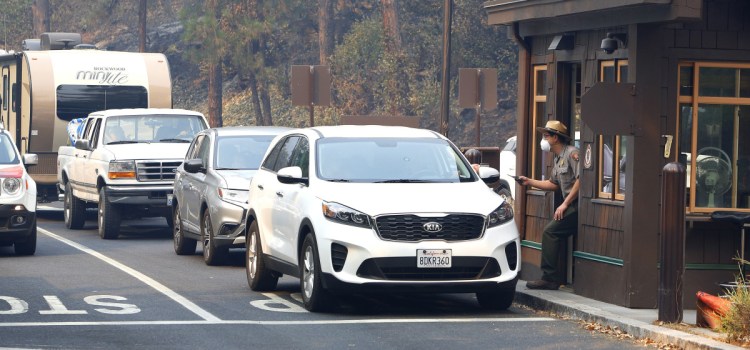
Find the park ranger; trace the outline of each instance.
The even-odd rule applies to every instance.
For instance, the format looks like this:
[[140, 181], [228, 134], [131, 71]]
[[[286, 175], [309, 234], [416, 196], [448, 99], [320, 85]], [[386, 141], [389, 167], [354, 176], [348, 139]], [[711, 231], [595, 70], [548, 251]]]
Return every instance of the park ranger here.
[[560, 246], [561, 242], [577, 232], [578, 224], [579, 161], [579, 150], [574, 146], [570, 144], [570, 138], [567, 127], [559, 121], [551, 120], [543, 127], [537, 127], [538, 131], [542, 133], [543, 138], [540, 144], [542, 150], [554, 153], [554, 164], [551, 176], [545, 180], [537, 180], [519, 176], [517, 181], [522, 185], [535, 187], [547, 191], [561, 190], [563, 201], [556, 209], [552, 221], [545, 226], [542, 238], [542, 246], [541, 267], [543, 274], [541, 280], [529, 281], [526, 286], [530, 289], [542, 289], [557, 290], [565, 281], [564, 271], [558, 266]]

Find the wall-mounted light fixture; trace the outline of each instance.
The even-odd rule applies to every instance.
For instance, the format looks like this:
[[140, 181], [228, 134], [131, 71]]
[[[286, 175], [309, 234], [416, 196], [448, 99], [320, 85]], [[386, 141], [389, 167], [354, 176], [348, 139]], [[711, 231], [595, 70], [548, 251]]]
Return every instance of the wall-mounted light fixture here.
[[607, 36], [601, 42], [600, 48], [608, 54], [612, 53], [619, 48], [627, 48], [627, 33], [607, 33]]

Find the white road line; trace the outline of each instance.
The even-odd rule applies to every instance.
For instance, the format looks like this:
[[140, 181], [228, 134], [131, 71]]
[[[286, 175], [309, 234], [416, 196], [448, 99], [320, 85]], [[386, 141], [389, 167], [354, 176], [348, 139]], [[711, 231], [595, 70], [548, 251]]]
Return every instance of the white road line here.
[[220, 319], [159, 282], [127, 266], [96, 251], [73, 241], [69, 240], [42, 228], [38, 228], [38, 231], [43, 233], [68, 245], [82, 251], [99, 259], [130, 275], [172, 299], [205, 320], [211, 322], [220, 322]]
[[501, 323], [518, 322], [544, 322], [559, 321], [553, 318], [541, 317], [530, 317], [528, 318], [469, 318], [447, 319], [443, 318], [429, 319], [358, 319], [336, 320], [316, 320], [282, 321], [242, 320], [219, 320], [193, 321], [124, 321], [102, 322], [24, 322], [0, 323], [0, 328], [5, 327], [34, 327], [57, 326], [130, 326], [153, 325], [278, 325], [282, 326], [297, 325], [329, 325], [352, 324], [385, 324], [392, 323], [396, 324], [411, 323], [487, 323], [499, 322]]

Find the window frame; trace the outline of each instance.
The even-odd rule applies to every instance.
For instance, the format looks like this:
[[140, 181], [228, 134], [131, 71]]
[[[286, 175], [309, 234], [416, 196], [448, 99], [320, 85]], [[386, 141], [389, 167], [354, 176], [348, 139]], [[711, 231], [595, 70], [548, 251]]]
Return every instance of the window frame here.
[[[597, 185], [597, 198], [621, 201], [625, 201], [625, 194], [620, 191], [619, 180], [620, 182], [620, 167], [622, 148], [622, 142], [621, 135], [605, 135], [614, 137], [614, 143], [612, 151], [612, 174], [611, 178], [612, 192], [606, 192], [602, 191], [604, 180], [604, 166], [603, 162], [604, 144], [604, 135], [599, 135], [598, 140], [598, 162]], [[615, 79], [617, 83], [622, 83], [622, 68], [629, 67], [629, 63], [627, 59], [613, 59], [611, 60], [603, 60], [599, 61], [599, 82], [604, 82], [604, 68], [615, 67]]]
[[[536, 145], [540, 142], [540, 134], [536, 132], [536, 128], [541, 126], [546, 122], [545, 115], [539, 115], [540, 111], [536, 108], [539, 103], [547, 104], [547, 80], [548, 68], [547, 64], [533, 65], [532, 88], [532, 105], [531, 116], [532, 120], [531, 135], [531, 146], [531, 157], [532, 161], [531, 172], [531, 178], [539, 178], [542, 176], [546, 175], [544, 162], [542, 157], [543, 153], [537, 151]], [[538, 94], [540, 82], [538, 80], [538, 74], [542, 71], [544, 71], [544, 86], [541, 87], [544, 94]]]
[[[696, 61], [682, 61], [678, 63], [677, 71], [676, 136], [676, 145], [675, 159], [679, 160], [680, 153], [679, 146], [681, 137], [690, 137], [690, 159], [688, 163], [689, 171], [686, 182], [689, 192], [689, 197], [685, 212], [706, 214], [719, 210], [728, 210], [740, 212], [750, 212], [750, 208], [744, 208], [736, 207], [739, 200], [737, 187], [738, 181], [738, 165], [737, 155], [739, 155], [739, 130], [736, 124], [732, 135], [733, 149], [731, 169], [732, 169], [732, 202], [735, 207], [708, 207], [696, 205], [697, 194], [696, 175], [697, 168], [698, 136], [699, 130], [695, 127], [699, 122], [698, 115], [700, 105], [739, 106], [750, 106], [750, 97], [728, 97], [700, 96], [700, 68], [713, 68], [750, 69], [750, 63], [736, 62]], [[681, 70], [686, 67], [692, 67], [691, 94], [687, 95], [681, 95]], [[691, 105], [691, 112], [690, 135], [682, 136], [681, 123], [682, 114], [680, 108], [685, 105]]]

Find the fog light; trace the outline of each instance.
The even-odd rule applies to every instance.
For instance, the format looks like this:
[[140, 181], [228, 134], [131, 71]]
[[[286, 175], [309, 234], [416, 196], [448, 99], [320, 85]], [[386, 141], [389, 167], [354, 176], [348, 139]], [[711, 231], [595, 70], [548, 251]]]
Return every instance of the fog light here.
[[25, 207], [22, 205], [16, 205], [14, 208], [15, 211], [21, 211], [25, 210]]
[[25, 223], [26, 219], [25, 217], [21, 216], [13, 216], [11, 219], [12, 224], [15, 225], [21, 225]]

